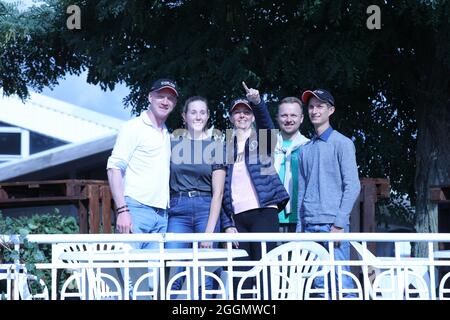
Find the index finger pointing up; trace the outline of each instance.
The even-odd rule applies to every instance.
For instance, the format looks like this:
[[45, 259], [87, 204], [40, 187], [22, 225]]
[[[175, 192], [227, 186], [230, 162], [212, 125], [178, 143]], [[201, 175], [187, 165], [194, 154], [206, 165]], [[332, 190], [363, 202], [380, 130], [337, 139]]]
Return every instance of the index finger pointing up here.
[[243, 80], [242, 83], [242, 84], [247, 94], [248, 93], [250, 92], [250, 91], [248, 87], [247, 86]]

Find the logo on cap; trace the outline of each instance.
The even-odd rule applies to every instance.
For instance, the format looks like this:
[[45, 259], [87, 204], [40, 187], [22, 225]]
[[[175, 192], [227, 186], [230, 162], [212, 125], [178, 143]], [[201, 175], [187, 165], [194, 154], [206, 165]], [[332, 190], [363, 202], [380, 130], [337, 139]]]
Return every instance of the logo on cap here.
[[334, 106], [334, 99], [330, 92], [327, 91], [322, 89], [317, 89], [313, 91], [309, 90], [306, 90], [302, 95], [302, 102], [306, 104], [308, 103], [310, 98], [314, 96], [318, 99], [324, 102], [326, 102]]
[[175, 84], [173, 82], [169, 81], [161, 81], [161, 85], [169, 86], [174, 87], [175, 87]]
[[153, 83], [150, 91], [158, 91], [162, 89], [171, 89], [178, 98], [178, 93], [177, 86], [175, 82], [169, 79], [158, 79]]

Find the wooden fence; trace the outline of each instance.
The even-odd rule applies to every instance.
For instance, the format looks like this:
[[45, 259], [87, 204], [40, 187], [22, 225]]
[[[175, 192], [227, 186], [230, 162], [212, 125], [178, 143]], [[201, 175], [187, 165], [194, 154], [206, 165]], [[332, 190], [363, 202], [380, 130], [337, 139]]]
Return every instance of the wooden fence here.
[[80, 233], [112, 233], [112, 199], [110, 190], [107, 181], [101, 180], [80, 180], [70, 179], [68, 180], [36, 181], [0, 183], [0, 208], [13, 208], [30, 207], [46, 205], [61, 205], [72, 204], [76, 206], [78, 213]]

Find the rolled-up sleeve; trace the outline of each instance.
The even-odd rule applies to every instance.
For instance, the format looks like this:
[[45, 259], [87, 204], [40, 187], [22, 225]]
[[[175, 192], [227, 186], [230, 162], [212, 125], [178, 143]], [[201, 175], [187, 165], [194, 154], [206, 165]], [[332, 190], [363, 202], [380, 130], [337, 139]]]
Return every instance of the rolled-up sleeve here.
[[111, 155], [108, 159], [107, 164], [107, 169], [113, 168], [121, 170], [123, 172], [125, 171], [136, 147], [137, 143], [137, 139], [135, 131], [127, 122], [123, 127], [118, 136]]

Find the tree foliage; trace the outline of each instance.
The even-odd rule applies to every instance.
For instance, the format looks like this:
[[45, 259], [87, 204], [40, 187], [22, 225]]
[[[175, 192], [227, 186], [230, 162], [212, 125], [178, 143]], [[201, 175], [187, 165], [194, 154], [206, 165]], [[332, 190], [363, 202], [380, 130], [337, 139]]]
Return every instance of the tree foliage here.
[[34, 7], [30, 11], [20, 12], [15, 5], [0, 1], [0, 87], [6, 95], [16, 94], [23, 99], [27, 97], [29, 87], [39, 91], [48, 86], [53, 86], [58, 83], [58, 79], [68, 73], [80, 74], [82, 67], [82, 61], [76, 58], [70, 48], [63, 43], [60, 34], [62, 28], [55, 27], [54, 23], [56, 15], [54, 10], [48, 7]]
[[[450, 178], [449, 122], [450, 26], [450, 3], [444, 0], [359, 1], [355, 0], [255, 1], [213, 1], [209, 0], [183, 1], [139, 1], [123, 0], [77, 1], [82, 13], [81, 30], [66, 30], [66, 8], [73, 2], [68, 0], [47, 0], [47, 5], [18, 16], [13, 28], [20, 37], [2, 36], [2, 63], [0, 69], [0, 84], [7, 94], [16, 93], [25, 97], [27, 84], [35, 88], [54, 84], [60, 76], [87, 68], [88, 82], [101, 85], [105, 89], [113, 89], [116, 83], [123, 82], [132, 90], [124, 103], [136, 113], [147, 107], [147, 95], [152, 81], [159, 77], [169, 77], [177, 80], [181, 88], [181, 103], [191, 95], [204, 95], [209, 99], [214, 126], [223, 129], [229, 125], [225, 116], [230, 99], [243, 94], [240, 84], [242, 80], [266, 93], [273, 105], [282, 97], [290, 95], [299, 96], [303, 90], [318, 87], [329, 89], [335, 95], [337, 111], [333, 118], [333, 126], [355, 140], [361, 176], [389, 177], [393, 188], [402, 193], [409, 193], [414, 203], [418, 189], [423, 197], [419, 200], [426, 206], [426, 189], [431, 184], [448, 183]], [[381, 10], [381, 30], [369, 30], [366, 25], [368, 5], [378, 5]], [[170, 117], [169, 124], [173, 129], [181, 125], [180, 115]], [[311, 133], [311, 127], [307, 122], [302, 130]], [[8, 31], [8, 23], [2, 22], [0, 28]], [[426, 216], [424, 209], [417, 214]], [[430, 151], [434, 158], [426, 158]]]

